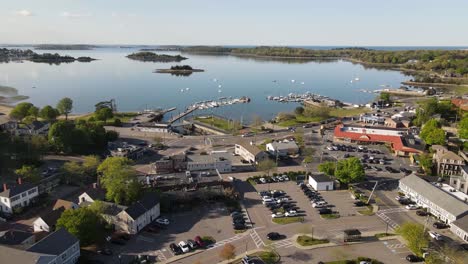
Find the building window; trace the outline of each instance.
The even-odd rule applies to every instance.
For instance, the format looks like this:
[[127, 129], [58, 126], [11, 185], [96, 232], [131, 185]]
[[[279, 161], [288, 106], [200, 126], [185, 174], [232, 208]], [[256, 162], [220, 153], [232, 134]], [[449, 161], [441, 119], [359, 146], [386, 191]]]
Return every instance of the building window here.
[[29, 190], [28, 193], [29, 195], [35, 193], [36, 191], [36, 189], [31, 189], [33, 190]]
[[21, 196], [21, 197], [25, 197], [26, 195], [26, 193], [22, 193]]

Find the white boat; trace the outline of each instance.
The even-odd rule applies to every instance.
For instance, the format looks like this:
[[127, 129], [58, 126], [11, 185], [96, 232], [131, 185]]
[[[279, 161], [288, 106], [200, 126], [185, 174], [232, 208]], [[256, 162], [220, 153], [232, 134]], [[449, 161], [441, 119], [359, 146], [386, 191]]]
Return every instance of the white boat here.
[[218, 88], [221, 88], [222, 86], [223, 85], [218, 85]]
[[215, 78], [214, 77], [213, 82], [217, 82], [217, 79]]
[[301, 82], [302, 85], [306, 84], [304, 83], [306, 82]]
[[184, 92], [184, 89], [181, 89], [180, 92]]
[[357, 77], [353, 80], [358, 81], [360, 81], [360, 79], [361, 78]]
[[187, 87], [187, 88], [184, 89], [187, 90], [187, 91], [191, 89]]
[[220, 89], [219, 88], [218, 93], [221, 93], [223, 91]]
[[296, 83], [295, 82], [294, 78], [293, 80], [291, 80], [292, 83]]

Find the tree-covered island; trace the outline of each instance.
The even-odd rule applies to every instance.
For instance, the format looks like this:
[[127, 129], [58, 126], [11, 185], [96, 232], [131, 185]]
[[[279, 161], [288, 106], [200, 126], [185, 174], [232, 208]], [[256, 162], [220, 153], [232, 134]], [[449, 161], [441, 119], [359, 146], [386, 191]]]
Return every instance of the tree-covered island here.
[[168, 69], [158, 69], [154, 72], [159, 73], [169, 73], [175, 75], [180, 75], [187, 76], [194, 72], [204, 72], [204, 70], [202, 69], [195, 69], [188, 65], [175, 65], [177, 66], [172, 66]]
[[127, 55], [127, 58], [134, 60], [142, 61], [147, 62], [179, 62], [187, 59], [187, 58], [180, 55], [176, 55], [158, 54], [152, 52], [146, 51], [140, 51], [142, 52], [138, 52]]

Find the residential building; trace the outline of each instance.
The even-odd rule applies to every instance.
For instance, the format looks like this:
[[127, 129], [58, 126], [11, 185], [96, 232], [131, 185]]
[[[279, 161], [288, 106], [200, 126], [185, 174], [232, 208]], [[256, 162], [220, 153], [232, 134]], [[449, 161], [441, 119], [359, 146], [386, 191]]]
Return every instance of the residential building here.
[[18, 180], [18, 184], [10, 187], [6, 184], [3, 185], [3, 192], [0, 193], [0, 211], [8, 214], [12, 214], [15, 208], [25, 207], [36, 201], [38, 194], [38, 186], [28, 183], [22, 183], [21, 177]]
[[266, 149], [271, 155], [278, 156], [283, 156], [281, 157], [288, 156], [297, 155], [299, 152], [299, 148], [295, 141], [289, 140], [285, 140], [281, 141], [276, 141], [266, 144]]
[[75, 203], [70, 201], [59, 199], [57, 199], [52, 209], [53, 210], [55, 210], [63, 207], [65, 210], [70, 209], [77, 209], [79, 207], [78, 204]]
[[20, 249], [24, 249], [28, 248], [32, 245], [33, 245], [35, 241], [35, 237], [32, 233], [19, 230], [10, 229], [10, 230], [0, 232], [0, 245], [2, 245], [16, 248]]
[[36, 121], [31, 122], [31, 124], [25, 124], [13, 121], [10, 121], [0, 126], [1, 129], [8, 132], [13, 135], [20, 136], [44, 135], [47, 135], [50, 127], [50, 124], [46, 122]]
[[378, 127], [346, 126], [342, 124], [336, 126], [334, 132], [334, 141], [339, 142], [350, 142], [362, 144], [389, 144], [395, 156], [409, 156], [412, 154], [424, 153], [425, 144], [422, 140], [408, 133], [408, 129], [398, 129]]
[[56, 260], [56, 256], [51, 255], [25, 251], [21, 249], [0, 245], [0, 263], [12, 263], [17, 264], [15, 263], [28, 264], [57, 264]]
[[93, 183], [92, 187], [89, 188], [78, 197], [78, 203], [81, 207], [82, 205], [82, 203], [92, 203], [97, 200], [104, 200], [105, 196], [105, 191], [96, 184], [98, 183]]
[[49, 211], [45, 213], [44, 213], [36, 219], [34, 220], [33, 224], [33, 228], [34, 232], [40, 232], [44, 231], [47, 232], [51, 232], [55, 231], [56, 227], [57, 220], [60, 218], [65, 209], [64, 207], [57, 208], [59, 209]]
[[251, 142], [246, 141], [242, 141], [236, 144], [235, 145], [235, 153], [236, 155], [240, 155], [243, 159], [251, 163], [257, 164], [257, 163], [262, 161], [268, 158], [268, 154], [265, 152], [261, 150]]
[[439, 145], [433, 145], [432, 148], [435, 152], [433, 156], [433, 161], [435, 168], [436, 166], [436, 171], [439, 176], [462, 176], [462, 169], [465, 164], [465, 160], [453, 152], [448, 150], [446, 147]]
[[430, 213], [443, 222], [450, 224], [468, 214], [468, 204], [467, 204], [453, 196], [447, 192], [413, 174], [399, 180], [399, 189], [408, 197], [419, 205], [427, 209]]
[[381, 116], [365, 114], [361, 114], [359, 117], [359, 121], [360, 121], [367, 124], [376, 125], [384, 125], [385, 123], [385, 118]]
[[63, 228], [61, 228], [56, 231], [50, 234], [29, 248], [27, 251], [46, 255], [48, 260], [50, 256], [54, 256], [54, 260], [50, 261], [39, 262], [39, 263], [62, 264], [72, 264], [77, 263], [80, 255], [80, 247], [78, 239]]
[[124, 210], [117, 214], [117, 219], [114, 224], [116, 230], [131, 234], [136, 234], [160, 216], [160, 209], [159, 196], [155, 193], [146, 193], [143, 198], [128, 207]]
[[464, 166], [462, 169], [462, 175], [460, 176], [453, 176], [455, 175], [450, 176], [450, 186], [451, 186], [457, 190], [466, 194], [468, 194], [468, 166]]
[[311, 174], [313, 175], [309, 175], [308, 179], [309, 185], [311, 185], [313, 189], [317, 190], [318, 191], [326, 191], [333, 190], [334, 188], [334, 184], [333, 180], [329, 177], [323, 174]]
[[456, 235], [466, 242], [468, 242], [468, 215], [465, 215], [465, 216], [451, 223], [451, 225], [450, 230]]
[[187, 156], [187, 161], [186, 170], [191, 171], [201, 171], [216, 170], [221, 173], [232, 172], [232, 164], [228, 153], [213, 153], [208, 155], [191, 155]]

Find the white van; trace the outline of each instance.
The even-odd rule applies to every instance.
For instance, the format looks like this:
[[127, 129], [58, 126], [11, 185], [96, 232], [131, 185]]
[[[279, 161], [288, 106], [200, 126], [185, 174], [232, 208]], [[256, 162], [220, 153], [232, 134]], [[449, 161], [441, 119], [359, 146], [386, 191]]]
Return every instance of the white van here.
[[312, 204], [313, 209], [314, 208], [318, 208], [322, 207], [326, 205], [326, 202], [322, 201], [318, 201], [320, 202], [316, 202]]

